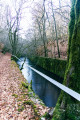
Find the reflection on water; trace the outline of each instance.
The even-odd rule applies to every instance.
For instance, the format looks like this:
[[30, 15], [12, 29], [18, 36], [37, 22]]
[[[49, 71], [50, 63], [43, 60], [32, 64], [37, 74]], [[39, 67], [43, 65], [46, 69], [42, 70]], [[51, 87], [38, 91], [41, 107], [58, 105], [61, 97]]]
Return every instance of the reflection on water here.
[[[56, 104], [58, 97], [60, 93], [60, 89], [48, 81], [38, 74], [29, 68], [28, 69], [27, 64], [35, 68], [41, 72], [42, 72], [49, 76], [53, 78], [55, 78], [62, 81], [62, 79], [58, 77], [57, 77], [51, 73], [47, 71], [46, 71], [43, 69], [39, 67], [35, 66], [34, 67], [34, 63], [33, 65], [27, 58], [26, 61], [23, 67], [22, 72], [22, 73], [29, 83], [30, 83], [31, 79], [32, 81], [32, 87], [35, 93], [42, 99], [46, 106], [50, 107], [54, 107]], [[23, 65], [24, 58], [21, 58], [22, 62], [17, 61], [19, 62], [17, 62], [21, 68], [22, 63]]]

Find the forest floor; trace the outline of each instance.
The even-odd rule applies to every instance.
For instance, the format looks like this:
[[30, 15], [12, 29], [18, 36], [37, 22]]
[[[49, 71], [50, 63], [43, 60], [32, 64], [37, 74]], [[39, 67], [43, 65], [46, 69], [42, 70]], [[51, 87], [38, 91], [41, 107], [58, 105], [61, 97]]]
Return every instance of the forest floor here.
[[35, 103], [34, 106], [32, 102], [31, 104], [31, 101], [28, 95], [28, 89], [25, 89], [25, 88], [21, 86], [21, 83], [25, 81], [25, 80], [18, 67], [14, 61], [11, 61], [11, 55], [8, 53], [7, 52], [4, 56], [1, 52], [0, 55], [0, 120], [38, 120], [40, 116], [44, 114], [46, 112], [48, 112], [49, 108], [46, 107], [42, 105]]

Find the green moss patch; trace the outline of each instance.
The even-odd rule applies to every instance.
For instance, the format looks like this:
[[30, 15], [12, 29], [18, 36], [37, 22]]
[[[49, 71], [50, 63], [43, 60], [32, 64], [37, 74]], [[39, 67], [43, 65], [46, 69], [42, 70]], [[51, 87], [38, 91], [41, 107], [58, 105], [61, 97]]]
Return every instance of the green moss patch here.
[[12, 96], [15, 96], [13, 97], [18, 98], [18, 95], [16, 94], [12, 94]]
[[26, 105], [31, 105], [33, 109], [36, 116], [39, 116], [38, 111], [36, 107], [36, 105], [34, 105], [34, 102], [30, 100], [26, 100], [28, 101], [24, 101], [23, 104]]
[[28, 84], [22, 81], [22, 86], [26, 88], [28, 88]]
[[18, 108], [18, 112], [22, 112], [24, 110], [24, 106], [22, 105], [21, 104]]

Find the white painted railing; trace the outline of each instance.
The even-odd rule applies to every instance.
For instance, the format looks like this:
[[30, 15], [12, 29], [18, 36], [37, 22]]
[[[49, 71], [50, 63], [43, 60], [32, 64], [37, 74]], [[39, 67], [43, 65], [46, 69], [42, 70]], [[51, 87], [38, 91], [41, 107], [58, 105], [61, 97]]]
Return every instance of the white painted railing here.
[[12, 56], [16, 58], [20, 61], [21, 61], [17, 56], [13, 55]]
[[[40, 75], [44, 78], [49, 81], [56, 86], [62, 90], [67, 93], [71, 96], [75, 98], [76, 100], [80, 101], [80, 94], [67, 87], [62, 84], [58, 82], [46, 75], [37, 70], [32, 67], [28, 65], [25, 65]], [[19, 58], [14, 55], [11, 55], [15, 57], [19, 60], [20, 62], [21, 60]]]
[[40, 75], [44, 78], [49, 81], [56, 86], [70, 95], [79, 101], [80, 101], [80, 94], [76, 92], [65, 86], [58, 82], [46, 75], [37, 70], [32, 67], [28, 65], [26, 66], [28, 67]]

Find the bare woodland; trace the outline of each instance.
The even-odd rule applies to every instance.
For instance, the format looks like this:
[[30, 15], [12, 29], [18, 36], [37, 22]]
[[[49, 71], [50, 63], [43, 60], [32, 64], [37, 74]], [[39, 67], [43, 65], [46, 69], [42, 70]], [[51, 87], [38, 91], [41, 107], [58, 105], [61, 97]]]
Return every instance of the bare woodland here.
[[[67, 55], [68, 34], [68, 26], [70, 18], [70, 10], [71, 6], [70, 1], [64, 1], [58, 0], [57, 4], [52, 0], [42, 0], [41, 2], [37, 1], [32, 1], [33, 4], [30, 4], [30, 1], [22, 0], [16, 0], [18, 1], [14, 1], [14, 4], [12, 8], [10, 5], [10, 4], [3, 5], [3, 3], [0, 4], [0, 9], [2, 12], [0, 15], [0, 20], [1, 18], [0, 25], [0, 42], [6, 45], [5, 46], [4, 50], [6, 51], [10, 51], [13, 54], [18, 56], [22, 54], [22, 53], [26, 55], [26, 53], [29, 55], [36, 55], [41, 56], [54, 58], [58, 57], [59, 58], [66, 59]], [[24, 34], [24, 38], [21, 32], [23, 32], [23, 28], [21, 28], [21, 20], [26, 18], [26, 20], [28, 16], [24, 14], [24, 11], [26, 11], [26, 9], [30, 9], [30, 10], [32, 17], [32, 25], [28, 28], [26, 28], [26, 32], [22, 33]], [[4, 13], [4, 18], [3, 16]]]
[[[64, 85], [80, 94], [80, 0], [56, 0], [58, 1], [52, 0], [4, 0], [0, 0], [0, 49], [0, 68], [1, 66], [0, 72], [1, 78], [0, 82], [1, 90], [5, 90], [7, 94], [7, 89], [4, 89], [6, 85], [6, 88], [11, 87], [10, 84], [17, 85], [13, 86], [14, 90], [19, 90], [19, 91], [22, 96], [22, 91], [21, 93], [19, 89], [14, 89], [18, 86], [17, 82], [21, 83], [20, 82], [18, 79], [17, 75], [18, 71], [17, 72], [15, 67], [14, 69], [15, 63], [11, 69], [11, 55], [13, 55], [18, 57], [25, 56], [23, 57], [30, 56], [41, 56], [45, 57], [63, 59], [67, 59], [67, 63], [63, 82]], [[55, 107], [52, 120], [79, 120], [80, 118], [80, 101], [78, 101], [72, 97], [62, 91], [61, 92], [57, 102], [56, 107]], [[6, 97], [4, 97], [9, 95], [11, 102], [11, 105], [16, 102], [12, 102], [15, 99], [13, 99], [10, 91], [6, 96], [2, 91], [1, 94], [2, 98], [0, 98], [2, 102], [0, 108], [4, 113], [2, 113], [2, 118], [5, 118], [4, 114], [8, 115], [3, 109], [10, 101], [7, 101]], [[20, 114], [23, 120], [26, 116], [26, 120], [31, 119], [39, 120], [39, 117], [36, 119], [35, 113], [32, 110], [29, 114], [24, 111], [22, 115]], [[16, 117], [20, 119], [18, 112], [17, 112], [18, 116], [14, 116], [13, 114], [8, 114], [11, 116], [6, 116], [7, 120], [8, 119], [15, 117], [16, 120]], [[23, 119], [23, 115], [27, 114], [28, 116], [32, 114], [32, 118], [27, 119], [26, 115]], [[22, 80], [22, 76], [21, 73], [19, 73], [19, 77], [21, 74], [21, 78]], [[3, 103], [5, 99], [7, 104]], [[1, 52], [6, 53], [4, 56]], [[45, 113], [48, 110], [46, 109]], [[10, 79], [11, 77], [12, 75], [12, 79]], [[42, 108], [42, 112], [43, 114], [43, 110]], [[68, 51], [68, 56], [67, 54]], [[15, 104], [14, 107], [15, 109]], [[12, 109], [11, 110], [13, 113]], [[16, 109], [17, 110], [17, 106]]]

